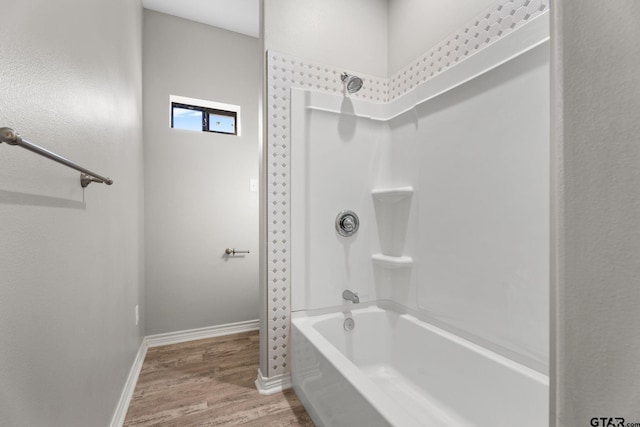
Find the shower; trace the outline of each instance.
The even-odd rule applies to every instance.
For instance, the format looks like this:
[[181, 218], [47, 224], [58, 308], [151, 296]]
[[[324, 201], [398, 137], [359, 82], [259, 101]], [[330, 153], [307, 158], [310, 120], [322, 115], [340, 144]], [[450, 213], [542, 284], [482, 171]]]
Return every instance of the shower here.
[[341, 79], [349, 93], [356, 93], [361, 89], [363, 85], [363, 81], [360, 77], [356, 76], [343, 72], [341, 75]]

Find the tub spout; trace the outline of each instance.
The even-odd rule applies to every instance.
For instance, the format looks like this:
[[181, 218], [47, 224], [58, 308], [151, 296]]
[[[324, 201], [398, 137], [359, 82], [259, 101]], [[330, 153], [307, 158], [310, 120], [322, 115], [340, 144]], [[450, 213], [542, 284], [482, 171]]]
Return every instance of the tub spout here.
[[349, 290], [345, 290], [342, 295], [343, 299], [347, 301], [350, 301], [355, 304], [359, 303], [359, 299], [358, 294], [353, 292]]

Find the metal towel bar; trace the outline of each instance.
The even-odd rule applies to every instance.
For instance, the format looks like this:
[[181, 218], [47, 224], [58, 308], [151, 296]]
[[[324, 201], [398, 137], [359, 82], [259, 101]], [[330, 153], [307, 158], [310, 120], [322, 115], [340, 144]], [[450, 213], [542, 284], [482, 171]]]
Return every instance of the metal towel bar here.
[[0, 143], [4, 142], [10, 145], [16, 145], [43, 156], [76, 170], [81, 172], [81, 185], [83, 188], [88, 186], [92, 182], [103, 183], [107, 185], [112, 185], [114, 181], [107, 177], [104, 177], [76, 164], [73, 162], [59, 155], [41, 147], [23, 139], [17, 132], [10, 128], [2, 127], [0, 130]]

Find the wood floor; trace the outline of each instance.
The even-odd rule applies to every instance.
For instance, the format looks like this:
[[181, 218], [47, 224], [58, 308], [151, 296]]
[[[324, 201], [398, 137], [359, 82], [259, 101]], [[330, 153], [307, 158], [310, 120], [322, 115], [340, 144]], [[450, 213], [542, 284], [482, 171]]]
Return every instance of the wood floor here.
[[149, 348], [128, 411], [124, 427], [155, 426], [310, 426], [314, 425], [293, 390], [262, 397], [256, 390], [254, 382], [257, 375], [259, 355], [259, 344], [258, 331], [231, 335], [160, 347]]

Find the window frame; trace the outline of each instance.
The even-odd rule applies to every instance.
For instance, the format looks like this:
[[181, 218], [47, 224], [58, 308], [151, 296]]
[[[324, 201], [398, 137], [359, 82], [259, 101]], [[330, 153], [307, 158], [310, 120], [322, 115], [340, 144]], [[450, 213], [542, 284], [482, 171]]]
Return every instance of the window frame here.
[[[184, 97], [180, 96], [170, 95], [170, 126], [172, 129], [187, 130], [174, 127], [174, 116], [173, 112], [174, 108], [188, 109], [190, 110], [202, 112], [202, 125], [201, 132], [214, 133], [224, 135], [229, 135], [240, 136], [240, 115], [241, 111], [240, 106], [230, 104], [226, 104], [210, 101]], [[229, 117], [233, 117], [235, 125], [234, 132], [226, 132], [209, 129], [209, 114]]]

